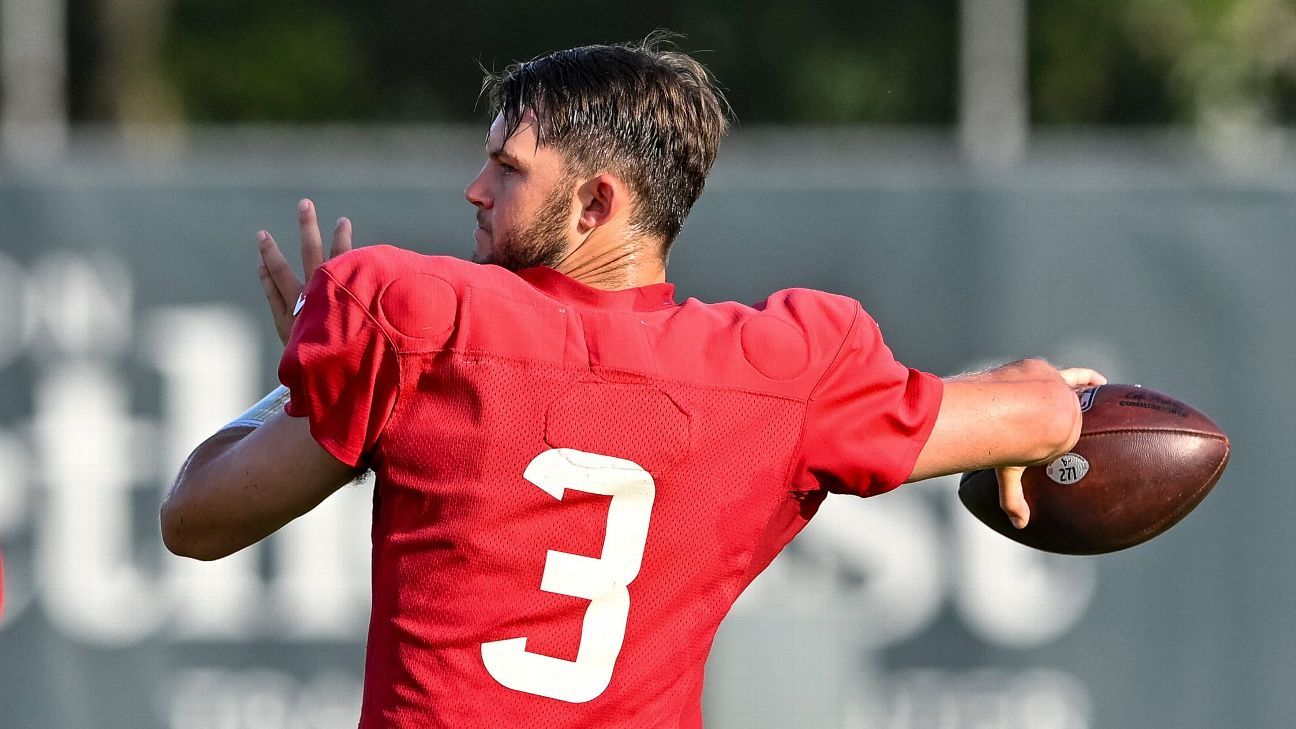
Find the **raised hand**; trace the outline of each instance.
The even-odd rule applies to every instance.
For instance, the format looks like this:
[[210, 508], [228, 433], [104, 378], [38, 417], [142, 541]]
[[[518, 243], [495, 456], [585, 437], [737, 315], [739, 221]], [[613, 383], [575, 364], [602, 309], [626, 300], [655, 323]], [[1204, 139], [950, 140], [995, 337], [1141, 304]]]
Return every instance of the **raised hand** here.
[[[298, 206], [298, 216], [300, 239], [300, 251], [304, 280], [300, 279], [269, 232], [262, 229], [257, 235], [259, 257], [258, 275], [273, 318], [278, 336], [285, 345], [288, 341], [296, 311], [305, 284], [324, 261], [322, 240], [314, 204], [310, 199], [302, 199]], [[329, 259], [352, 249], [352, 227], [349, 219], [339, 218], [333, 231]]]

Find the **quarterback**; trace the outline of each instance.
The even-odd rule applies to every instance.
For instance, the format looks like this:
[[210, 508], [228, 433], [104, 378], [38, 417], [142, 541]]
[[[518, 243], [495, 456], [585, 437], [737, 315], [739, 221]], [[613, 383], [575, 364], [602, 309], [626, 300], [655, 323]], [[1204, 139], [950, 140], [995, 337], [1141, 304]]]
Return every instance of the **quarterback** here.
[[1030, 517], [1020, 488], [1020, 467], [1064, 454], [1079, 435], [1080, 414], [1073, 387], [1103, 382], [1100, 374], [1029, 359], [977, 374], [944, 379], [899, 364], [870, 316], [851, 298], [810, 290], [782, 290], [753, 305], [679, 300], [667, 278], [667, 253], [701, 191], [727, 125], [726, 108], [707, 70], [689, 56], [651, 43], [576, 48], [515, 65], [486, 83], [495, 116], [484, 145], [485, 166], [464, 192], [477, 214], [472, 261], [375, 246], [352, 250], [350, 222], [339, 221], [326, 263], [314, 206], [305, 199], [298, 210], [306, 284], [298, 280], [272, 237], [260, 234], [261, 279], [285, 348], [279, 369], [283, 390], [196, 447], [161, 508], [162, 537], [175, 554], [211, 561], [251, 545], [314, 507], [365, 469], [373, 469], [372, 602], [360, 727], [700, 727], [704, 666], [717, 627], [740, 593], [811, 519], [830, 491], [872, 497], [904, 483], [975, 468], [1000, 468], [1002, 506], [1020, 527]]

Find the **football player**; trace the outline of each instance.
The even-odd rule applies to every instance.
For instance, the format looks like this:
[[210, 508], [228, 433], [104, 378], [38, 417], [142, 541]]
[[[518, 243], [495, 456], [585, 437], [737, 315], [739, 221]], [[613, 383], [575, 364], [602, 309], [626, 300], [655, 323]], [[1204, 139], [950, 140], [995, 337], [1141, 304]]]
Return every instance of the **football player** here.
[[424, 255], [381, 245], [351, 251], [351, 223], [339, 221], [327, 263], [311, 201], [299, 208], [305, 287], [268, 234], [260, 235], [261, 278], [285, 348], [278, 373], [284, 388], [196, 448], [162, 506], [162, 535], [173, 553], [214, 560], [255, 543], [321, 502], [367, 467], [374, 472], [372, 601], [361, 727], [700, 727], [704, 665], [715, 631], [735, 599], [812, 517], [830, 491], [873, 497], [907, 482], [978, 468], [1001, 468], [1002, 505], [1019, 526], [1030, 516], [1020, 488], [1020, 467], [1064, 454], [1079, 435], [1080, 411], [1071, 387], [1103, 382], [1100, 374], [1026, 359], [985, 373], [944, 379], [899, 364], [857, 300], [812, 290], [783, 290], [752, 306], [679, 299], [667, 279], [667, 253], [705, 182], [727, 125], [725, 104], [708, 71], [691, 57], [651, 42], [575, 48], [514, 65], [487, 82], [495, 115], [485, 142], [485, 165], [464, 193], [477, 212], [473, 261]]

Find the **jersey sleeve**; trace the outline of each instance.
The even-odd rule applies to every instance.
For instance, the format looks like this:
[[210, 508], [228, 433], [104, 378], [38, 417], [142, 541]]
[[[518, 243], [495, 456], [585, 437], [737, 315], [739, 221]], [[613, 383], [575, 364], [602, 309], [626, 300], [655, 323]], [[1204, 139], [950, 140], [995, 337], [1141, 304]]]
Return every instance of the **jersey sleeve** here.
[[362, 299], [340, 281], [329, 270], [331, 262], [317, 270], [304, 293], [304, 299], [279, 366], [279, 378], [292, 394], [285, 410], [290, 417], [307, 417], [312, 435], [324, 449], [347, 465], [358, 466], [368, 460], [394, 407], [399, 388], [399, 365], [393, 345]]
[[808, 405], [803, 446], [805, 467], [812, 480], [828, 491], [870, 496], [890, 491], [907, 479], [936, 422], [944, 383], [934, 375], [911, 369], [897, 362], [884, 342], [876, 322], [856, 303], [856, 314], [840, 350], [813, 391]]

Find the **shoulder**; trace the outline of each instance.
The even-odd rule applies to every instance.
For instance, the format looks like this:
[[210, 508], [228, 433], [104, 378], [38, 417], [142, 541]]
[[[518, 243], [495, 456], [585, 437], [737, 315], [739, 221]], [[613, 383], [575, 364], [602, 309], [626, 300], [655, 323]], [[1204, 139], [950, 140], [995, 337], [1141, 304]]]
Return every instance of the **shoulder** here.
[[825, 329], [849, 328], [863, 310], [860, 303], [854, 299], [846, 296], [812, 289], [798, 288], [789, 288], [772, 293], [763, 300], [750, 304], [728, 301], [710, 303], [691, 298], [681, 306], [707, 312], [713, 315], [743, 321], [757, 317], [779, 318], [796, 324], [798, 328]]
[[812, 351], [821, 356], [834, 357], [838, 348], [858, 322], [868, 319], [858, 301], [846, 296], [811, 289], [793, 288], [776, 292], [751, 307], [750, 321], [744, 325], [744, 340], [751, 339], [751, 331], [768, 332], [786, 328], [795, 330], [806, 340]]
[[863, 311], [859, 301], [846, 296], [812, 289], [792, 288], [775, 292], [752, 308], [769, 314], [797, 322], [802, 328], [830, 333], [844, 334], [859, 318]]
[[470, 287], [490, 280], [497, 276], [498, 267], [484, 266], [452, 257], [426, 255], [389, 245], [375, 245], [352, 250], [327, 262], [318, 269], [313, 286], [333, 291], [332, 298], [349, 300], [362, 309], [399, 344], [406, 339], [419, 340], [405, 344], [427, 346], [427, 340], [443, 340], [453, 328], [460, 302]]
[[[776, 349], [780, 341], [788, 339], [785, 330], [796, 331], [807, 347], [812, 371], [822, 371], [834, 362], [860, 321], [870, 320], [858, 301], [849, 297], [812, 289], [792, 288], [776, 292], [752, 308], [761, 312], [743, 327], [743, 346], [747, 351]], [[780, 336], [772, 337], [773, 332], [780, 332]]]
[[471, 277], [484, 267], [452, 257], [426, 255], [389, 245], [374, 245], [355, 249], [330, 260], [318, 269], [336, 284], [345, 288], [359, 298], [370, 298], [384, 290], [395, 281], [410, 276], [432, 276], [451, 282]]
[[[696, 352], [699, 336], [715, 340], [705, 348], [712, 365], [720, 367], [727, 383], [754, 389], [775, 391], [799, 397], [805, 396], [837, 357], [862, 312], [858, 302], [848, 297], [807, 289], [787, 289], [773, 293], [762, 301], [750, 305], [734, 302], [706, 303], [691, 299], [681, 305], [674, 334]], [[684, 356], [685, 346], [680, 344], [680, 354]]]

